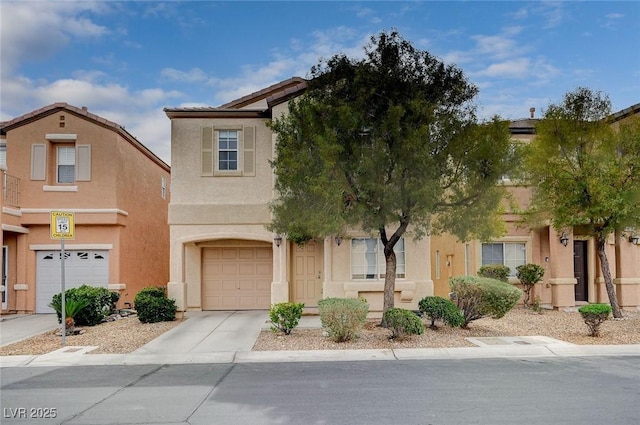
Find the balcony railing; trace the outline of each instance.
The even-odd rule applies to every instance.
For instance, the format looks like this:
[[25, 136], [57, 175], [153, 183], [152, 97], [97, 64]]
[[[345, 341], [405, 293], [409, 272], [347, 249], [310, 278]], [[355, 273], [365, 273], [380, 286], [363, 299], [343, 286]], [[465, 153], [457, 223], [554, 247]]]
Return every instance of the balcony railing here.
[[19, 207], [20, 179], [16, 177], [9, 175], [5, 172], [3, 172], [3, 204], [8, 206]]

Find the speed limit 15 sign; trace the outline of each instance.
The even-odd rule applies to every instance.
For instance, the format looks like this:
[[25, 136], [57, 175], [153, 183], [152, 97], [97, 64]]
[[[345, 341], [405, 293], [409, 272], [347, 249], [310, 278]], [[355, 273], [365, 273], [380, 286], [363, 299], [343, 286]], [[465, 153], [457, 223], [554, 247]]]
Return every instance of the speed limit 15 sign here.
[[51, 235], [51, 239], [74, 239], [75, 221], [73, 212], [53, 211], [51, 213], [51, 222], [50, 227]]

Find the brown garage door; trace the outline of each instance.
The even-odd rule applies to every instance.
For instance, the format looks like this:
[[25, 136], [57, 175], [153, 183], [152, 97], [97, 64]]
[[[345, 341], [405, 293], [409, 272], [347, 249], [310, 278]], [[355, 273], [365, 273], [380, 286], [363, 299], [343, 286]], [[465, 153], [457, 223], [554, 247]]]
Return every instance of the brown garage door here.
[[202, 292], [203, 310], [235, 310], [268, 309], [270, 306], [272, 274], [272, 247], [259, 247], [218, 247], [204, 248], [202, 258], [203, 270], [202, 274], [203, 284]]

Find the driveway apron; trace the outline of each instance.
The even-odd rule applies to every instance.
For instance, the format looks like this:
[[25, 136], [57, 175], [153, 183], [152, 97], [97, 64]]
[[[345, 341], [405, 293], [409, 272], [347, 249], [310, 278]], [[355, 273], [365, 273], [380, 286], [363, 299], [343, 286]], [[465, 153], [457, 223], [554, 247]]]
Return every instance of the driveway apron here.
[[134, 352], [136, 354], [176, 354], [248, 351], [251, 350], [268, 317], [268, 311], [205, 311], [201, 312], [189, 312], [185, 313], [186, 320], [182, 323]]
[[55, 314], [26, 314], [22, 315], [14, 315], [2, 316], [0, 319], [0, 346], [4, 346], [10, 344], [56, 329], [59, 325]]

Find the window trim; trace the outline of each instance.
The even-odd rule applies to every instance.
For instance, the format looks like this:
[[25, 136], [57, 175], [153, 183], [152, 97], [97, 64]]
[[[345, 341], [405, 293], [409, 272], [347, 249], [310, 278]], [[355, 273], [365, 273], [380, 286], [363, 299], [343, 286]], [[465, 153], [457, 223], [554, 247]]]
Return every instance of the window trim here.
[[[200, 177], [226, 177], [247, 176], [252, 177], [256, 175], [256, 136], [257, 134], [255, 126], [235, 125], [202, 125], [201, 130], [200, 153]], [[219, 137], [220, 131], [236, 131], [238, 139], [237, 146], [237, 170], [221, 170], [219, 167]]]
[[[531, 250], [530, 239], [526, 238], [514, 237], [509, 238], [501, 240], [480, 242], [480, 246], [478, 250], [478, 269], [484, 265], [482, 255], [482, 249], [485, 244], [499, 244], [503, 245], [503, 260], [502, 264], [505, 265], [506, 256], [504, 254], [505, 250], [504, 249], [504, 244], [520, 244], [524, 245], [525, 252], [524, 259], [524, 264], [531, 262]], [[516, 269], [509, 266], [510, 272], [509, 279], [516, 279]], [[496, 263], [486, 263], [489, 264], [498, 264]]]

